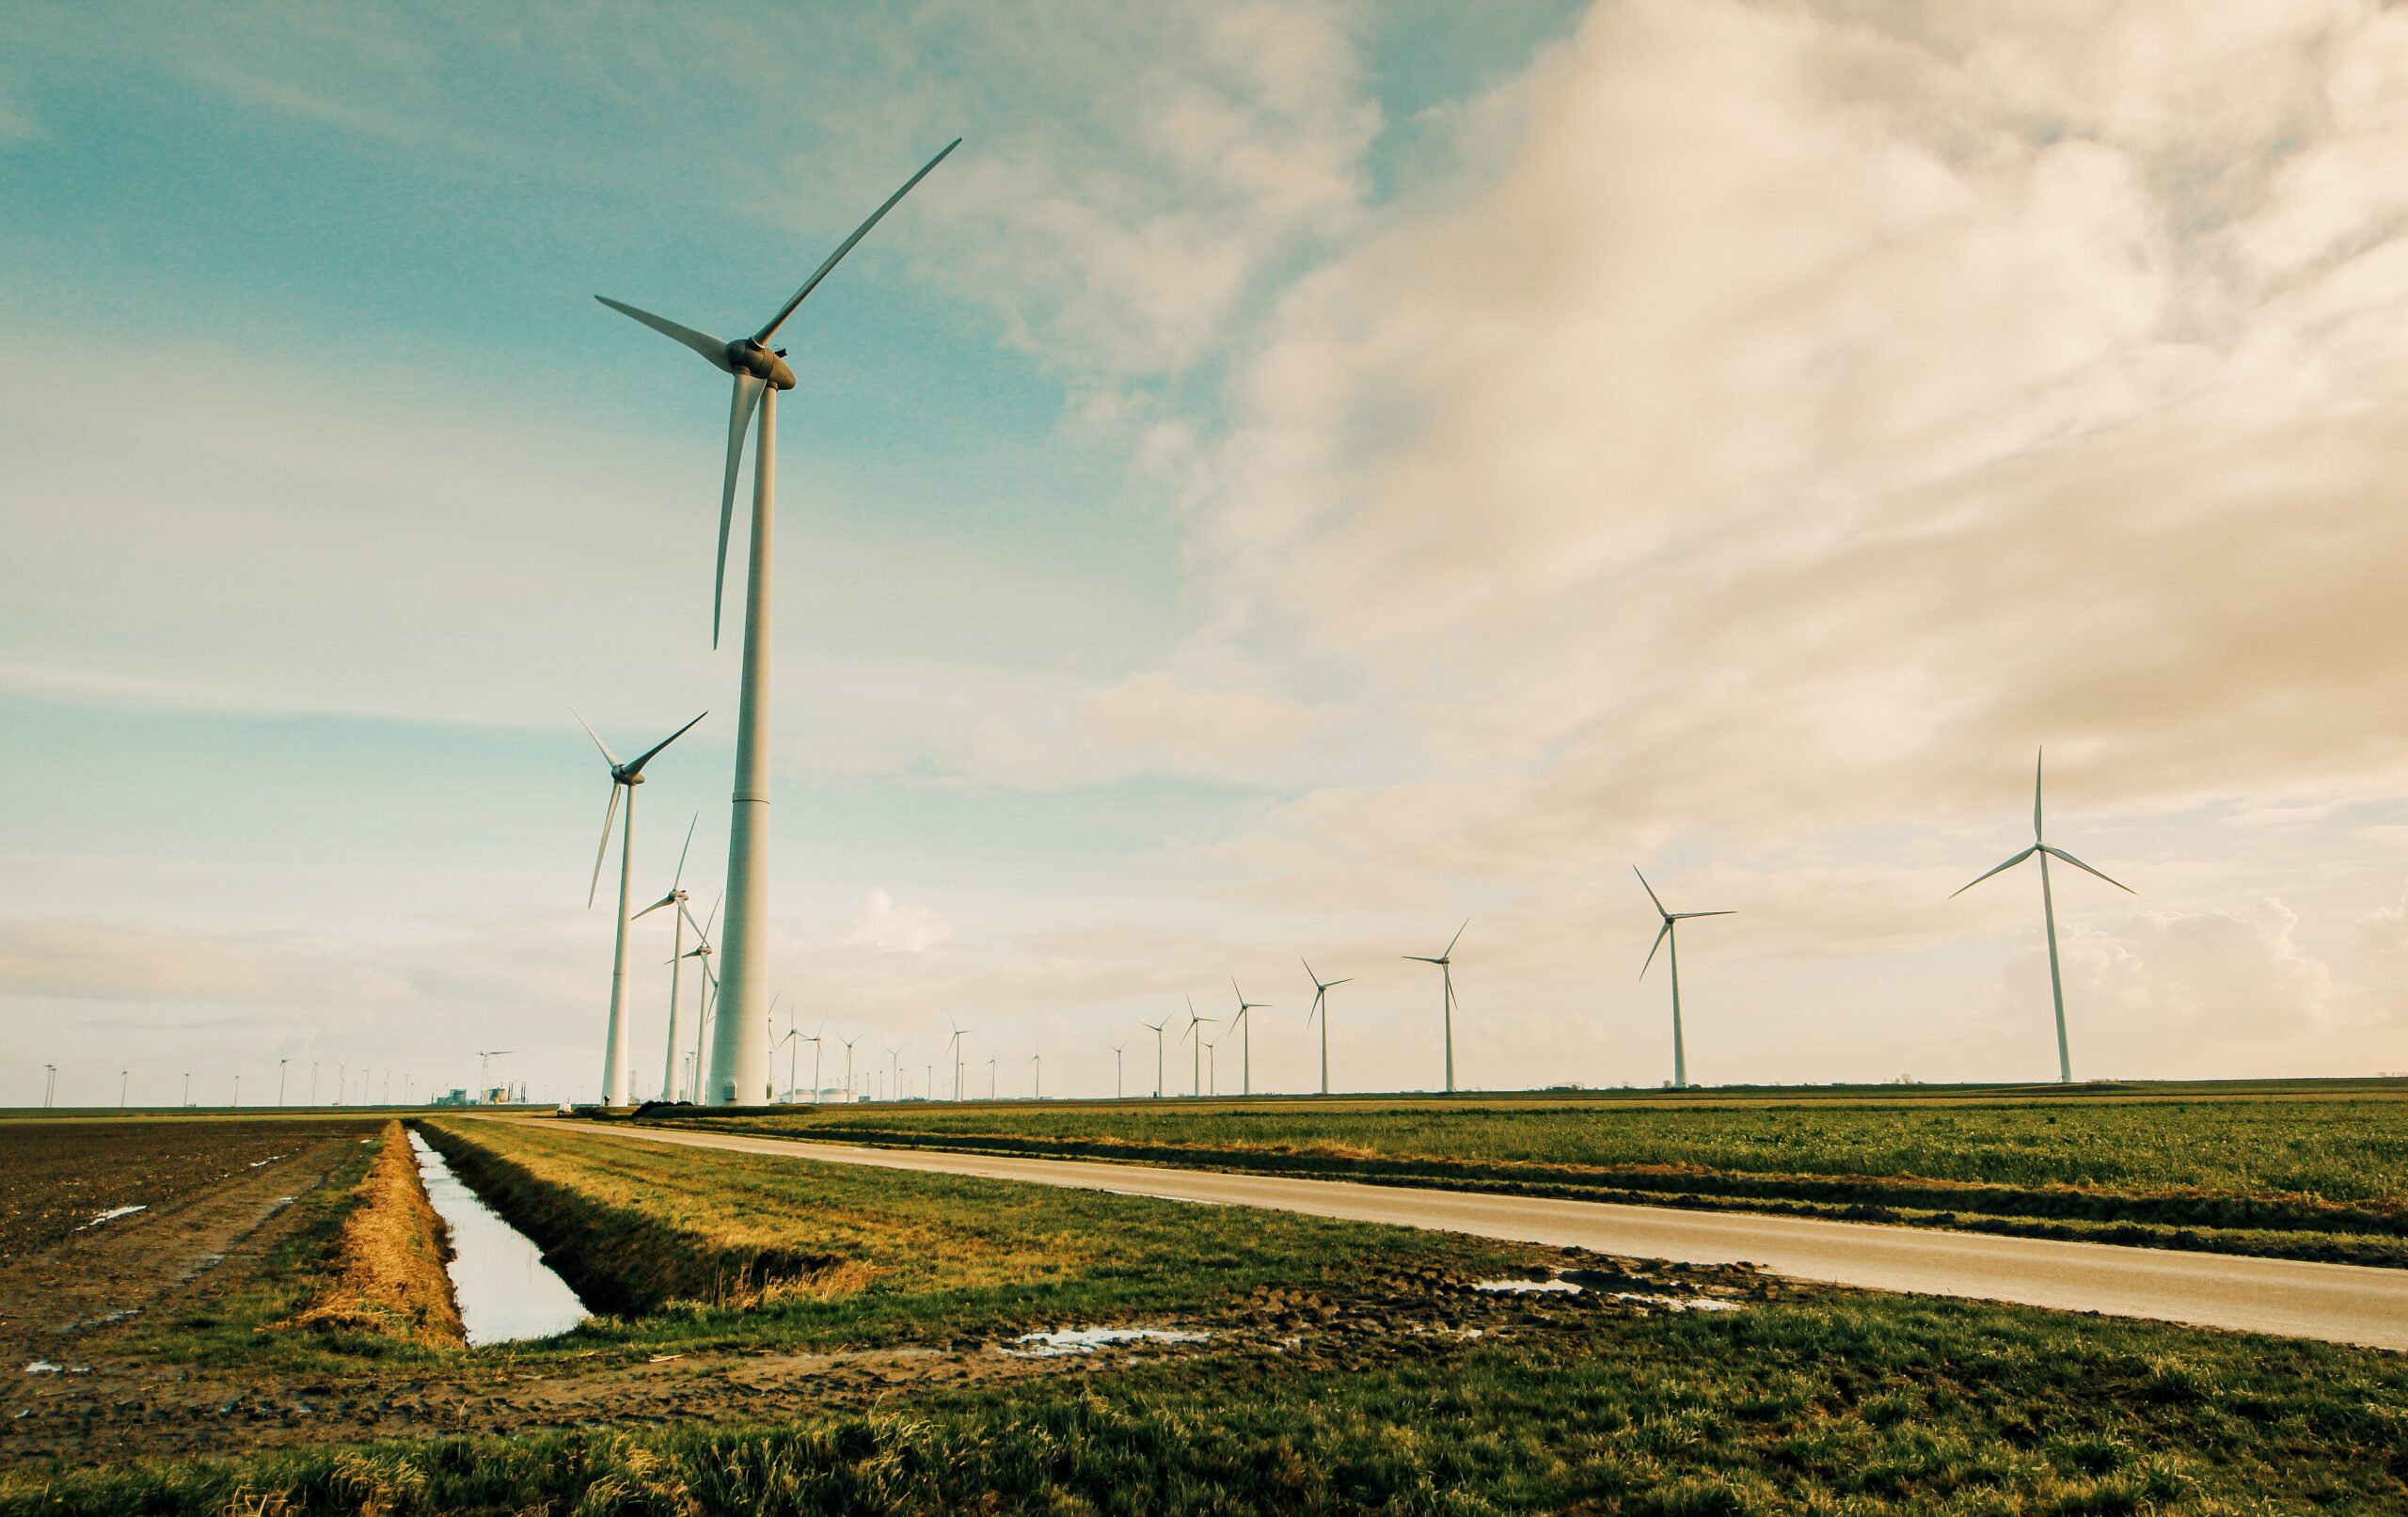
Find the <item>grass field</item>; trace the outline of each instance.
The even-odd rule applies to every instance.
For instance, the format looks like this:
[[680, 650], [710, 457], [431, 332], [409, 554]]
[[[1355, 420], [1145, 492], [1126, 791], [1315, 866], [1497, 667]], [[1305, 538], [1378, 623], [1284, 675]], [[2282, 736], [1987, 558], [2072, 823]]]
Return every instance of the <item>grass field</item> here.
[[0, 1480], [0, 1513], [669, 1513], [1212, 1512], [2052, 1513], [2398, 1512], [2408, 1502], [2408, 1365], [2397, 1357], [1956, 1304], [1822, 1296], [1711, 1316], [1612, 1317], [1426, 1344], [1374, 1363], [1328, 1367], [1274, 1354], [1201, 1355], [1062, 1380], [898, 1397], [870, 1414], [791, 1413], [728, 1425], [459, 1440]]
[[[629, 1142], [590, 1124], [442, 1119], [427, 1125], [457, 1167], [592, 1287], [625, 1291], [629, 1311], [551, 1340], [496, 1350], [427, 1349], [372, 1334], [259, 1333], [330, 1279], [345, 1229], [375, 1198], [371, 1147], [357, 1145], [282, 1245], [217, 1291], [209, 1329], [166, 1322], [115, 1330], [119, 1387], [150, 1382], [208, 1343], [209, 1371], [173, 1404], [178, 1420], [218, 1423], [235, 1458], [33, 1462], [0, 1470], [0, 1514], [246, 1513], [1229, 1512], [2389, 1512], [2408, 1509], [2408, 1356], [1972, 1304], [1747, 1283], [1742, 1271], [1661, 1272], [1643, 1292], [1705, 1292], [1730, 1308], [1708, 1312], [1620, 1300], [1608, 1285], [1560, 1296], [1483, 1294], [1470, 1280], [1610, 1262], [1422, 1232], [955, 1177], [818, 1164]], [[998, 1354], [1021, 1331], [1076, 1324], [1176, 1325], [1210, 1339], [1045, 1365]], [[77, 1415], [104, 1422], [120, 1389], [99, 1385]], [[379, 1416], [333, 1416], [356, 1399]]]
[[783, 1135], [1237, 1168], [1704, 1207], [1777, 1210], [2408, 1267], [2408, 1090], [2392, 1082], [2337, 1094], [2319, 1087], [2134, 1088], [2105, 1092], [1743, 1093], [1558, 1098], [1368, 1098], [837, 1106], [663, 1116], [657, 1120]]

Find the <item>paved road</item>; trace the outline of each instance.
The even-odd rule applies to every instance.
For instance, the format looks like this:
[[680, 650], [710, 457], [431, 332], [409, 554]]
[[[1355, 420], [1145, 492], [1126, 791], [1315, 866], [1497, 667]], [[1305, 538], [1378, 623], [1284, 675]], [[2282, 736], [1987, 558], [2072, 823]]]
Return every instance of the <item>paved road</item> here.
[[1782, 1276], [1884, 1290], [1988, 1300], [2408, 1351], [2408, 1271], [2170, 1251], [1787, 1217], [1679, 1209], [1121, 1164], [871, 1147], [688, 1130], [617, 1127], [595, 1131], [616, 1138], [888, 1168], [940, 1172], [1450, 1231], [1481, 1237], [1694, 1263], [1751, 1262]]

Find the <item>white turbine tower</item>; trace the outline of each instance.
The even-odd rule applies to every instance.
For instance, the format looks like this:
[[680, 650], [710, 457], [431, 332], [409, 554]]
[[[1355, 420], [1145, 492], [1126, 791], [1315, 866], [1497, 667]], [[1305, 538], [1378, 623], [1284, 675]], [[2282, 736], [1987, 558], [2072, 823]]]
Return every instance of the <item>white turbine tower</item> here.
[[784, 352], [767, 346], [777, 331], [845, 255], [960, 141], [957, 138], [910, 179], [835, 249], [772, 317], [752, 336], [726, 341], [607, 297], [601, 303], [676, 340], [733, 378], [713, 608], [713, 646], [718, 646], [734, 494], [748, 427], [758, 413], [738, 728], [727, 879], [730, 929], [723, 944], [725, 990], [733, 1014], [719, 1018], [709, 1066], [708, 1104], [728, 1104], [765, 1087], [768, 1079], [766, 1028], [760, 1019], [767, 967], [767, 877], [768, 780], [768, 673], [777, 392], [796, 387]]
[[629, 1105], [628, 1028], [626, 1002], [635, 787], [642, 782], [645, 764], [708, 714], [705, 712], [631, 761], [623, 764], [574, 708], [570, 712], [588, 733], [610, 766], [611, 789], [589, 893], [589, 909], [594, 903], [601, 869], [609, 849], [611, 825], [624, 789], [626, 802], [618, 900], [612, 981], [602, 1085], [602, 1104], [614, 1108]]
[[1671, 949], [1669, 957], [1673, 1019], [1674, 1084], [1675, 1089], [1687, 1089], [1685, 1051], [1679, 994], [1676, 923], [1681, 920], [1735, 913], [1730, 910], [1673, 913], [1666, 909], [1642, 875], [1634, 865], [1634, 871], [1662, 919], [1662, 926], [1639, 976], [1642, 981], [1656, 951], [1670, 940]]
[[[705, 1073], [703, 1062], [718, 982], [712, 964], [713, 946], [710, 934], [722, 900], [715, 902], [711, 911], [702, 924], [695, 924], [698, 938], [697, 948], [683, 953], [680, 956], [697, 958], [703, 976], [697, 994], [697, 1026], [692, 1052], [689, 1054], [689, 1067], [687, 1099], [698, 1102]], [[692, 924], [689, 913], [684, 913], [685, 923]]]
[[962, 1099], [962, 1040], [968, 1033], [974, 1030], [961, 1028], [948, 1016], [948, 1022], [952, 1029], [948, 1049], [953, 1063], [954, 1083], [953, 1098], [957, 1103]]
[[670, 966], [673, 970], [660, 1100], [672, 1102], [677, 1099], [676, 1067], [679, 1056], [680, 976], [684, 956], [683, 932], [690, 918], [687, 906], [689, 895], [681, 889], [683, 870], [699, 814], [689, 823], [689, 829], [681, 850], [671, 891], [663, 898], [635, 914], [636, 921], [662, 908], [673, 908], [673, 922], [674, 940]]
[[2043, 840], [2042, 769], [2043, 751], [2036, 760], [2034, 814], [2035, 844], [1953, 893], [1952, 897], [2036, 855], [2039, 859], [2040, 876], [2043, 891], [2044, 919], [2051, 973], [2061, 1083], [2072, 1082], [2049, 861], [2052, 856], [2131, 894], [2136, 892]]
[[1205, 1094], [1203, 1081], [1203, 1052], [1205, 1045], [1197, 1031], [1202, 1024], [1218, 1024], [1218, 1019], [1202, 1019], [1196, 1014], [1191, 995], [1188, 1000], [1191, 1021], [1184, 1036], [1194, 1043], [1192, 1051], [1192, 1094], [1200, 1097]]
[[1154, 1098], [1163, 1098], [1164, 1081], [1164, 1035], [1170, 1019], [1166, 1018], [1163, 1021], [1149, 1023], [1141, 1021], [1141, 1025], [1157, 1035], [1157, 1080]]
[[1124, 1080], [1123, 1076], [1125, 1042], [1112, 1047], [1116, 1056], [1116, 1099], [1122, 1099], [1124, 1092]]
[[1402, 956], [1409, 960], [1433, 964], [1441, 968], [1444, 985], [1445, 1073], [1445, 1089], [1450, 1095], [1455, 1091], [1456, 1085], [1451, 1034], [1452, 1012], [1456, 1003], [1451, 986], [1451, 953], [1469, 923], [1467, 918], [1441, 956]]
[[1250, 1012], [1254, 1009], [1270, 1009], [1270, 1003], [1259, 1003], [1247, 1002], [1233, 976], [1232, 984], [1239, 1008], [1232, 1021], [1232, 1030], [1242, 1030], [1242, 1095], [1250, 1096]]
[[1328, 1033], [1326, 991], [1334, 987], [1350, 982], [1351, 977], [1328, 982], [1321, 982], [1307, 961], [1299, 957], [1315, 988], [1315, 993], [1307, 1024], [1309, 1029], [1317, 1017], [1321, 1024], [1321, 1075], [1320, 1093], [1324, 1096], [1329, 1095], [1328, 1054]]

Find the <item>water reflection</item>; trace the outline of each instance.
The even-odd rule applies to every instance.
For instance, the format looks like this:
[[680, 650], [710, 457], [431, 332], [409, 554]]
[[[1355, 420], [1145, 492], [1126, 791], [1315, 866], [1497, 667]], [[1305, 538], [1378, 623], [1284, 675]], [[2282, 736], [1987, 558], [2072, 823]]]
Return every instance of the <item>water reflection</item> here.
[[552, 1335], [573, 1327], [589, 1314], [570, 1288], [544, 1262], [535, 1245], [490, 1209], [452, 1173], [447, 1161], [413, 1129], [408, 1134], [430, 1201], [450, 1228], [454, 1256], [448, 1270], [470, 1346]]

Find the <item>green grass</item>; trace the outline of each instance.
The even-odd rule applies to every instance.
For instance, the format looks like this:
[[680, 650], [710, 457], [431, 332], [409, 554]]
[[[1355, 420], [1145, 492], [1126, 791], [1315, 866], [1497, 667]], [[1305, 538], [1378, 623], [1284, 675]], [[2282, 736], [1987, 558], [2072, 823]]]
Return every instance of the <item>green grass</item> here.
[[1855, 1094], [1555, 1098], [1348, 1098], [1304, 1100], [954, 1104], [777, 1109], [658, 1118], [677, 1124], [836, 1140], [1204, 1165], [1699, 1206], [1782, 1210], [2408, 1266], [2408, 1093], [2385, 1084], [2336, 1096], [2328, 1091], [2042, 1093]]
[[801, 1417], [756, 1426], [571, 1433], [299, 1453], [224, 1462], [0, 1477], [0, 1513], [597, 1513], [1279, 1512], [1981, 1513], [2397, 1512], [2408, 1507], [2408, 1359], [2368, 1352], [1963, 1304], [1825, 1294], [1715, 1317], [1597, 1318], [1555, 1332], [1426, 1347], [1373, 1365], [1334, 1369], [1288, 1355], [1205, 1355], [1115, 1372], [910, 1398], [869, 1416]]
[[729, 1305], [696, 1298], [595, 1323], [562, 1338], [516, 1350], [523, 1355], [578, 1352], [605, 1343], [633, 1349], [937, 1342], [960, 1335], [1202, 1312], [1268, 1285], [1307, 1280], [1341, 1292], [1419, 1269], [1506, 1273], [1555, 1256], [1550, 1251], [1437, 1233], [939, 1175], [868, 1169], [617, 1139], [579, 1124], [448, 1121], [427, 1125], [448, 1153], [468, 1143], [517, 1172], [502, 1210], [541, 1245], [590, 1304], [612, 1286], [589, 1276], [636, 1267], [629, 1256], [673, 1250], [782, 1253], [813, 1261], [793, 1288]]

